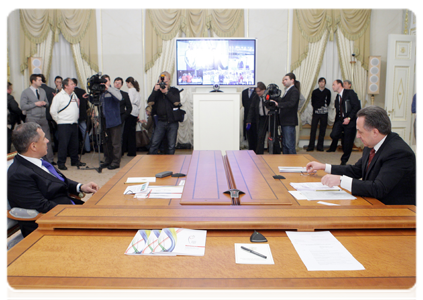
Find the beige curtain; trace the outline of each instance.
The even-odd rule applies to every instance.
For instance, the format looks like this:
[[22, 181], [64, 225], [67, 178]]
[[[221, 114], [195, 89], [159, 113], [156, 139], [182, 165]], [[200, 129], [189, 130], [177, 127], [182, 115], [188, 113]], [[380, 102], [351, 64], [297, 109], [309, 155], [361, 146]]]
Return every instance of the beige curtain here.
[[216, 34], [220, 37], [244, 37], [244, 10], [229, 10], [225, 9], [215, 10], [202, 10], [200, 9], [188, 10], [168, 9], [164, 10], [150, 9], [146, 11], [145, 38], [145, 73], [149, 70], [160, 56], [163, 50], [163, 41], [173, 40], [178, 32], [182, 32], [188, 37], [204, 37], [208, 36], [208, 30]]
[[[45, 74], [47, 79], [49, 71], [51, 58], [52, 48], [60, 33], [61, 32], [65, 38], [73, 47], [77, 45], [78, 50], [74, 50], [74, 56], [80, 56], [85, 62], [94, 72], [98, 71], [97, 33], [96, 28], [95, 10], [64, 10], [20, 9], [21, 33], [20, 40], [21, 46], [21, 50], [20, 54], [22, 62], [21, 67], [21, 74], [28, 68], [27, 63], [28, 58], [34, 56], [42, 47], [44, 55], [39, 53], [43, 57]], [[76, 67], [79, 74], [86, 73], [82, 70], [82, 63], [76, 63]], [[79, 57], [75, 57], [75, 61], [80, 61]], [[49, 41], [48, 37], [53, 38], [53, 41]], [[79, 77], [84, 79], [87, 77]]]
[[339, 28], [347, 39], [354, 41], [354, 50], [357, 60], [361, 62], [362, 67], [367, 71], [368, 67], [366, 61], [369, 57], [370, 23], [371, 10], [294, 10], [292, 48], [292, 57], [291, 70], [296, 69], [307, 56], [310, 43], [315, 43], [321, 39], [324, 31], [328, 31], [330, 35], [330, 40], [333, 40], [334, 34]]

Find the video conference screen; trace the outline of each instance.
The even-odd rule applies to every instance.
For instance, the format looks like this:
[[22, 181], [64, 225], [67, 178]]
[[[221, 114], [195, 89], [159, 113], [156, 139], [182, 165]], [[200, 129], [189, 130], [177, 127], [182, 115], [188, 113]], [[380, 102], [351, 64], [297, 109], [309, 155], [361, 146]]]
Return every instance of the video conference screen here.
[[176, 40], [176, 64], [177, 84], [181, 86], [196, 85], [202, 86], [218, 84], [222, 86], [256, 86], [256, 39], [200, 38], [184, 38]]

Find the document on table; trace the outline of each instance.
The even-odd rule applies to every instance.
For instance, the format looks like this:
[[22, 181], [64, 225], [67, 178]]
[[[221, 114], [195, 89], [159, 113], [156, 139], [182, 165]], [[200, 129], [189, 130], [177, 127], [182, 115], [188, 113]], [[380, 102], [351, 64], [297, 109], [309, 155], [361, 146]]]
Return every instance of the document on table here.
[[300, 232], [286, 231], [286, 233], [308, 271], [341, 271], [366, 270], [351, 254], [329, 231], [317, 232]]
[[331, 187], [324, 185], [320, 182], [303, 182], [299, 183], [290, 183], [291, 186], [298, 191], [338, 191], [340, 190], [339, 186]]
[[278, 168], [280, 173], [296, 173], [307, 172], [306, 168], [304, 167], [295, 167], [279, 166]]
[[306, 199], [310, 201], [315, 200], [354, 200], [357, 198], [352, 195], [342, 190], [339, 191], [300, 191], [300, 192]]
[[128, 184], [132, 184], [150, 182], [156, 182], [156, 177], [128, 177], [126, 182], [124, 183]]
[[139, 230], [136, 234], [125, 252], [128, 255], [155, 255], [174, 256], [179, 255], [204, 256], [205, 252], [206, 237], [207, 231], [205, 230], [195, 230], [180, 228], [165, 228], [161, 230]]
[[183, 185], [173, 186], [152, 186], [150, 185], [147, 190], [142, 192], [138, 193], [135, 194], [134, 198], [144, 199], [148, 198], [163, 199], [180, 199], [182, 196], [184, 186]]
[[149, 184], [148, 182], [141, 185], [137, 185], [129, 186], [125, 189], [124, 193], [125, 195], [129, 194], [133, 194], [140, 193], [147, 191], [147, 189]]
[[[274, 262], [270, 248], [270, 244], [247, 244], [235, 243], [235, 256], [237, 264], [274, 264]], [[241, 246], [254, 251], [267, 257], [265, 258], [249, 252], [241, 248]]]

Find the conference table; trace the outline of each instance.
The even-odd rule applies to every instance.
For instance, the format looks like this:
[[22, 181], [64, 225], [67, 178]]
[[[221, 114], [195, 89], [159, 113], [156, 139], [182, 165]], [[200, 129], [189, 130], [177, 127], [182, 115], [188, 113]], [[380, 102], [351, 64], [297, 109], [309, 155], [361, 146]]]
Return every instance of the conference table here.
[[[278, 166], [303, 166], [314, 158], [309, 155], [256, 155], [251, 151], [226, 151], [225, 156], [219, 151], [193, 151], [192, 155], [141, 155], [134, 158], [82, 206], [58, 205], [38, 220], [39, 228], [8, 252], [8, 283], [15, 288], [86, 288], [105, 289], [109, 288], [224, 289], [338, 289], [342, 288], [369, 289], [409, 289], [416, 283], [416, 207], [408, 205], [387, 206], [375, 199], [359, 197], [354, 200], [328, 200], [333, 206], [320, 204], [315, 201], [297, 200], [288, 192], [292, 189], [291, 182], [319, 181], [325, 172], [319, 171], [314, 177], [296, 173], [283, 173], [285, 179], [274, 179], [273, 175], [279, 175]], [[303, 231], [329, 230], [366, 269], [361, 271], [307, 271], [286, 234], [286, 230]], [[183, 256], [171, 257], [129, 256], [123, 254], [138, 229], [159, 229], [173, 227], [208, 230], [205, 255], [201, 257]], [[187, 174], [183, 177], [157, 178], [155, 185], [171, 186], [184, 185], [182, 197], [173, 199], [136, 199], [131, 195], [123, 195], [128, 177], [151, 177], [162, 171]], [[267, 237], [275, 261], [275, 265], [241, 265], [235, 263], [234, 243], [248, 243], [253, 230], [258, 230]], [[231, 190], [243, 191], [239, 195], [231, 194]]]

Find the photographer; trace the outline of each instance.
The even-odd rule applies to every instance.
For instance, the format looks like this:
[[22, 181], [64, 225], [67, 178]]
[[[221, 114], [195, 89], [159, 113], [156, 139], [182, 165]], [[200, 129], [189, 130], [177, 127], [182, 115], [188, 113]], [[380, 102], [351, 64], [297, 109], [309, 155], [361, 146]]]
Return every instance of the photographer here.
[[101, 168], [107, 168], [110, 170], [116, 169], [120, 167], [121, 153], [121, 135], [122, 131], [121, 127], [120, 106], [120, 102], [123, 98], [119, 90], [111, 86], [110, 78], [108, 75], [104, 75], [100, 78], [107, 81], [101, 84], [105, 85], [105, 91], [100, 96], [100, 101], [102, 105], [102, 128], [105, 128], [105, 132], [106, 136], [104, 146], [104, 155], [105, 159], [103, 164], [101, 164]]
[[167, 138], [167, 143], [168, 147], [167, 154], [174, 154], [179, 124], [174, 118], [173, 111], [180, 103], [180, 93], [178, 89], [170, 86], [171, 77], [168, 72], [162, 72], [157, 83], [156, 83], [152, 92], [148, 99], [148, 105], [152, 107], [152, 116], [157, 115], [158, 119], [155, 129], [149, 152], [149, 154], [157, 154], [160, 144], [165, 135]]
[[293, 73], [287, 73], [283, 78], [282, 84], [285, 86], [285, 93], [282, 98], [278, 97], [276, 104], [279, 108], [280, 114], [280, 122], [282, 133], [282, 146], [283, 154], [296, 154], [296, 133], [295, 128], [298, 124], [298, 117], [297, 113], [300, 95], [300, 84]]

